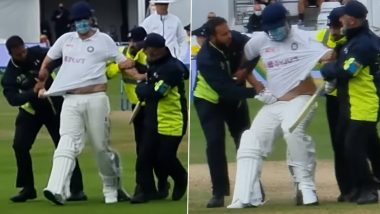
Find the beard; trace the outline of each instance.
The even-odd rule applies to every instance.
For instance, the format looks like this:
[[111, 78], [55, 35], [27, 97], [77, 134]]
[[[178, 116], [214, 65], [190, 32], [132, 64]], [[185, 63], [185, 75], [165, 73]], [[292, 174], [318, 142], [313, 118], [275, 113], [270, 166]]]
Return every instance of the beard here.
[[223, 43], [219, 41], [215, 41], [215, 45], [220, 49], [223, 51], [227, 51], [229, 46], [224, 43]]

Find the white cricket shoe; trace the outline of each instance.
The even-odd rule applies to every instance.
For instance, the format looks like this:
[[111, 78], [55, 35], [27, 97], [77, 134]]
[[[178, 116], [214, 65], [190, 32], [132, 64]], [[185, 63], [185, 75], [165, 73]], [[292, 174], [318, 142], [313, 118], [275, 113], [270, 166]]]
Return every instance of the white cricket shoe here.
[[117, 189], [105, 188], [103, 192], [104, 194], [105, 203], [108, 204], [117, 203], [118, 201], [118, 196]]
[[296, 197], [296, 205], [317, 205], [319, 204], [317, 195], [315, 190], [309, 189], [303, 189], [301, 190], [297, 190]]
[[227, 208], [232, 209], [238, 209], [245, 208], [246, 206], [238, 200], [239, 201], [236, 201], [232, 203], [228, 206], [227, 207]]

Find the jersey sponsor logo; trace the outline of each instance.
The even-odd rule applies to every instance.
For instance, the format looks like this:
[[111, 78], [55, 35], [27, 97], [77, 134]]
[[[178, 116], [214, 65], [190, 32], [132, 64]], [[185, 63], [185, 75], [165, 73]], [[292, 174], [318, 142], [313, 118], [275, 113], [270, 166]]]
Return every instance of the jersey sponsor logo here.
[[267, 47], [269, 48], [265, 48], [264, 51], [266, 53], [272, 53], [276, 51], [276, 48], [272, 47]]
[[283, 65], [285, 65], [296, 62], [297, 61], [299, 61], [299, 58], [296, 56], [288, 58], [285, 59], [277, 60], [272, 60], [267, 62], [267, 68], [272, 68], [279, 67]]
[[67, 56], [64, 57], [64, 62], [69, 63], [80, 64], [84, 64], [85, 62], [85, 58], [78, 58]]
[[291, 45], [291, 50], [297, 50], [298, 48], [298, 43], [297, 42], [293, 42]]

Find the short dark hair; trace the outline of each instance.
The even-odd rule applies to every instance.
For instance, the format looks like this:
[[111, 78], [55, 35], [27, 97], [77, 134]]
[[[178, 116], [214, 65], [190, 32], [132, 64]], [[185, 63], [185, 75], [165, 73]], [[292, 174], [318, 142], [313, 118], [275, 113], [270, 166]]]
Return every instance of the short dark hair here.
[[14, 35], [10, 37], [9, 37], [6, 42], [6, 47], [9, 53], [11, 54], [11, 49], [21, 47], [19, 46], [24, 46], [24, 42], [21, 37], [17, 36], [18, 35]]
[[217, 27], [223, 24], [226, 24], [227, 22], [224, 18], [220, 17], [214, 17], [210, 19], [209, 19], [205, 25], [206, 25], [206, 35], [208, 36], [215, 35], [216, 31], [216, 27]]

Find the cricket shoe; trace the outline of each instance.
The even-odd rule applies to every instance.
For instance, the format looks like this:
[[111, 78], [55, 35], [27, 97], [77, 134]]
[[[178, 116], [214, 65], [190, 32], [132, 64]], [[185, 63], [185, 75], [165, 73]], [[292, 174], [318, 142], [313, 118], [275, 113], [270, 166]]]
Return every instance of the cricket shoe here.
[[109, 191], [104, 194], [105, 203], [107, 204], [111, 204], [119, 202], [130, 201], [130, 197], [127, 192], [122, 189], [118, 189], [117, 191]]
[[296, 193], [296, 198], [295, 198], [297, 207], [299, 205], [307, 205], [305, 206], [314, 205], [318, 205], [319, 203], [317, 195], [315, 190], [309, 189], [304, 189], [300, 190], [298, 189]]
[[44, 189], [43, 193], [46, 199], [47, 199], [57, 205], [64, 205], [65, 200], [63, 196], [60, 194], [56, 194], [50, 191], [51, 190]]

